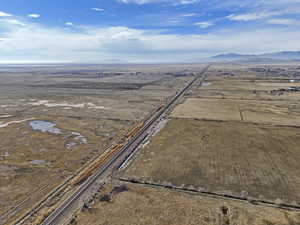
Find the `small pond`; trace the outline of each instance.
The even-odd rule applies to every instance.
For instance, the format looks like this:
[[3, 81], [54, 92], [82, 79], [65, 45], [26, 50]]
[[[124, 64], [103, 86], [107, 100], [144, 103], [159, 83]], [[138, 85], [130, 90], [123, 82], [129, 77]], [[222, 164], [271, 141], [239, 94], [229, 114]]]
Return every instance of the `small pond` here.
[[36, 165], [49, 165], [50, 163], [48, 161], [44, 160], [34, 160], [30, 161], [31, 164]]
[[61, 130], [55, 127], [56, 125], [55, 123], [51, 123], [51, 122], [35, 120], [30, 122], [30, 126], [31, 126], [33, 130], [35, 130], [43, 132], [48, 132], [54, 134], [61, 134]]

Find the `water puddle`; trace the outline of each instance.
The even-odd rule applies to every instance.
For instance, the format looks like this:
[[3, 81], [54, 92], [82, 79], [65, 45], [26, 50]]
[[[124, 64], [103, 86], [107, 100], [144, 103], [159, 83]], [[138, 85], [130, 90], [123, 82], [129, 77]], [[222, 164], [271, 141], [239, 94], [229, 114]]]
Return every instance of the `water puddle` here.
[[0, 173], [4, 173], [11, 172], [15, 171], [17, 168], [9, 165], [0, 165]]
[[211, 85], [211, 82], [204, 82], [203, 81], [202, 86], [207, 86]]
[[36, 165], [50, 165], [50, 163], [48, 161], [44, 160], [34, 160], [30, 161], [31, 164]]
[[33, 130], [35, 130], [43, 132], [48, 132], [54, 134], [60, 134], [62, 133], [61, 130], [55, 127], [57, 125], [54, 123], [49, 122], [45, 121], [41, 121], [38, 120], [30, 122], [30, 126], [31, 126]]
[[83, 144], [87, 144], [88, 142], [87, 138], [80, 133], [78, 132], [70, 132], [63, 130], [63, 131], [60, 129], [56, 127], [56, 124], [48, 121], [36, 120], [30, 122], [30, 126], [31, 126], [33, 130], [37, 131], [46, 132], [54, 134], [64, 134], [65, 136], [65, 138], [70, 139], [68, 143], [65, 144], [66, 149], [71, 150], [75, 148], [77, 146]]

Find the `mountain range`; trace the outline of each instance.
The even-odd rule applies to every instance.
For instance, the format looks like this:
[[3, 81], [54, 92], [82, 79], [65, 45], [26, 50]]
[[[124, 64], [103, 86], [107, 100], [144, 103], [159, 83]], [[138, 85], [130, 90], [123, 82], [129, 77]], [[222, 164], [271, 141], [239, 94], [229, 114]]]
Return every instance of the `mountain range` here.
[[252, 60], [293, 60], [300, 61], [300, 51], [280, 51], [282, 52], [277, 52], [261, 54], [240, 54], [234, 53], [220, 54], [212, 57], [210, 58], [217, 61], [220, 60], [227, 60], [231, 61], [242, 60], [242, 61], [247, 60], [245, 61]]

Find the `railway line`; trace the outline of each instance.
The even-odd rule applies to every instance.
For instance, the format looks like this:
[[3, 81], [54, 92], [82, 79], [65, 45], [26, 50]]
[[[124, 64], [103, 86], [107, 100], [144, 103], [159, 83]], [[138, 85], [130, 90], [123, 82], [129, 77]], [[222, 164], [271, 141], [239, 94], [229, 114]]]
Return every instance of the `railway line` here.
[[109, 151], [103, 156], [91, 163], [86, 169], [76, 176], [76, 178], [71, 182], [75, 189], [58, 207], [54, 209], [47, 215], [40, 219], [41, 221], [35, 224], [48, 225], [52, 225], [63, 224], [64, 218], [71, 214], [74, 206], [87, 191], [95, 184], [97, 180], [105, 178], [109, 176], [109, 172], [117, 168], [133, 154], [137, 148], [149, 135], [153, 126], [165, 116], [167, 112], [169, 112], [175, 104], [192, 86], [196, 81], [202, 77], [201, 83], [206, 79], [205, 73], [210, 66], [207, 66], [191, 81], [180, 91], [173, 96], [166, 104], [159, 107], [150, 117], [133, 128], [125, 137], [126, 138], [124, 142], [117, 145]]

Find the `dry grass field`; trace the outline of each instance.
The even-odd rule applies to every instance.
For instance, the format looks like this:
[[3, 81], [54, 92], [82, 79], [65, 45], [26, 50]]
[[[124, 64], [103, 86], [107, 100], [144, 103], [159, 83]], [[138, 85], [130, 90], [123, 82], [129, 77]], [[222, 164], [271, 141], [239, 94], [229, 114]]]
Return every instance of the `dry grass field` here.
[[206, 99], [192, 98], [188, 98], [184, 103], [179, 105], [175, 109], [170, 116], [177, 118], [194, 118], [214, 120], [222, 120], [237, 121], [241, 120], [240, 114], [238, 106], [235, 101], [227, 100], [229, 101], [214, 99]]
[[300, 126], [300, 103], [296, 101], [267, 101], [227, 99], [188, 98], [184, 103], [176, 107], [170, 116], [177, 118], [193, 118], [209, 120], [232, 121], [240, 121], [256, 123], [261, 123], [279, 125], [296, 126]]
[[[0, 134], [1, 138], [0, 147], [0, 225], [3, 220], [2, 214], [10, 211], [12, 216], [28, 209], [55, 187], [85, 164], [88, 160], [103, 152], [107, 147], [117, 142], [134, 124], [143, 119], [166, 99], [171, 96], [193, 77], [189, 75], [176, 77], [173, 73], [184, 70], [182, 66], [166, 66], [157, 67], [129, 66], [111, 68], [107, 66], [82, 66], [32, 67], [0, 68]], [[105, 76], [99, 77], [98, 72], [108, 72]], [[32, 127], [33, 122], [37, 128]], [[20, 206], [16, 211], [15, 206]]]
[[[300, 206], [300, 153], [299, 149], [300, 143], [300, 92], [278, 91], [280, 89], [286, 89], [299, 86], [300, 68], [294, 65], [219, 65], [212, 66], [207, 73], [209, 75], [203, 86], [195, 85], [185, 98], [171, 113], [167, 124], [133, 159], [126, 169], [120, 171], [116, 176], [136, 180], [144, 180], [156, 183], [171, 183], [176, 186], [191, 187], [218, 194], [227, 194], [252, 199], [268, 200], [276, 204], [284, 203]], [[121, 193], [116, 193], [114, 189], [108, 187], [94, 199], [95, 204], [77, 215], [75, 224], [81, 225], [85, 224], [96, 225], [117, 224], [132, 225], [152, 224], [239, 225], [300, 225], [300, 213], [267, 207], [226, 199], [199, 196], [157, 187], [126, 183], [128, 189]], [[117, 181], [113, 181], [114, 185], [119, 185]]]
[[[187, 97], [186, 101], [176, 107], [171, 116], [177, 118], [194, 118], [207, 120], [236, 121], [291, 126], [300, 126], [300, 83], [299, 77], [294, 75], [300, 73], [298, 67], [286, 66], [282, 67], [274, 66], [270, 66], [265, 69], [253, 65], [248, 67], [241, 67], [235, 66], [229, 67], [212, 67], [208, 73], [209, 75], [203, 86], [198, 85], [194, 86], [193, 90]], [[255, 70], [261, 70], [272, 71], [261, 73]]]
[[284, 95], [277, 96], [273, 96], [269, 94], [270, 91], [263, 90], [257, 91], [258, 90], [253, 91], [249, 90], [234, 90], [214, 89], [202, 90], [200, 89], [193, 93], [192, 97], [197, 98], [218, 99], [227, 99], [248, 100], [260, 100], [269, 101], [273, 100], [282, 101], [299, 101], [300, 97], [300, 93], [298, 92], [285, 93]]
[[[185, 98], [171, 113], [167, 124], [133, 159], [126, 169], [114, 174], [122, 177], [151, 180], [157, 183], [165, 181], [170, 182], [177, 186], [191, 186], [215, 193], [227, 193], [233, 195], [284, 203], [300, 206], [300, 128], [300, 92], [287, 89], [300, 87], [300, 67], [293, 65], [232, 65], [218, 64], [210, 68], [204, 86], [194, 85]], [[0, 68], [0, 225], [3, 212], [12, 210], [17, 215], [31, 206], [90, 159], [104, 151], [106, 147], [117, 142], [134, 124], [145, 117], [174, 94], [193, 78], [192, 73], [201, 71], [203, 65], [181, 65], [117, 66], [113, 68], [108, 66], [37, 68]], [[113, 179], [111, 184], [97, 194], [94, 205], [78, 214], [74, 224], [83, 225], [107, 225], [122, 224], [127, 225], [160, 224], [247, 225], [300, 225], [300, 213], [255, 205], [226, 199], [207, 197], [163, 189], [119, 182]], [[185, 71], [188, 67], [187, 75], [183, 76], [177, 71]], [[20, 209], [14, 210], [16, 205], [21, 205]]]
[[300, 166], [299, 162], [300, 158], [299, 146], [300, 142], [300, 130], [296, 128], [277, 127], [262, 125], [255, 125], [246, 123], [232, 122], [201, 121], [192, 119], [173, 119], [167, 125], [137, 157], [127, 170], [124, 176], [132, 178], [159, 181], [167, 181], [179, 186], [183, 184], [187, 186], [202, 187], [211, 192], [232, 193], [238, 196], [247, 192], [249, 197], [271, 200], [281, 199], [290, 203], [295, 201], [300, 205]]
[[[110, 200], [104, 198], [105, 194], [113, 192], [112, 188], [108, 188], [95, 198], [95, 203], [90, 209], [86, 209], [78, 215], [74, 225], [145, 225], [216, 225], [296, 225], [300, 223], [300, 215], [299, 213], [242, 203], [237, 201], [231, 201], [219, 199], [215, 199], [167, 190], [136, 185], [126, 184], [126, 187], [123, 186], [124, 192], [114, 194]], [[117, 186], [114, 190], [121, 186]]]
[[[295, 76], [295, 74], [300, 74], [298, 66], [293, 65], [261, 66], [255, 65], [241, 66], [233, 66], [229, 65], [220, 66], [214, 65], [208, 73], [209, 75], [207, 81], [209, 85], [201, 87], [199, 86], [194, 88], [193, 97], [206, 98], [236, 99], [247, 100], [267, 100], [269, 101], [274, 100], [295, 101], [299, 101], [300, 97], [300, 92], [286, 92], [282, 95], [271, 95], [270, 92], [274, 90], [278, 90], [283, 88], [296, 87], [300, 87], [299, 76]], [[253, 69], [262, 67], [272, 71], [273, 72], [257, 72]]]
[[[168, 124], [137, 157], [127, 170], [124, 176], [143, 179], [172, 182], [173, 184], [200, 187], [212, 192], [231, 193], [238, 195], [247, 195], [253, 198], [261, 198], [273, 201], [280, 199], [300, 204], [300, 177], [299, 155], [300, 137], [300, 113], [299, 92], [283, 92], [275, 97], [271, 91], [283, 88], [298, 87], [300, 83], [287, 83], [292, 79], [298, 78], [288, 76], [261, 75], [246, 67], [234, 67], [230, 69], [221, 67], [213, 67], [208, 72], [209, 76], [203, 86], [196, 85], [183, 102], [176, 107], [171, 114], [171, 120]], [[289, 72], [291, 68], [283, 70], [276, 68], [271, 70]]]
[[203, 90], [211, 90], [209, 89], [215, 90], [236, 91], [268, 91], [281, 88], [294, 87], [300, 87], [300, 83], [291, 83], [290, 80], [282, 79], [277, 78], [277, 79], [272, 78], [272, 77], [268, 79], [264, 78], [264, 80], [260, 79], [258, 78], [260, 77], [244, 77], [246, 78], [238, 77], [232, 77], [228, 78], [228, 77], [222, 79], [218, 78], [208, 77], [210, 78], [206, 81], [210, 83], [210, 84], [206, 86], [201, 87], [200, 89]]
[[[86, 120], [64, 117], [36, 116], [30, 120], [16, 124], [12, 124], [6, 127], [0, 128], [1, 143], [0, 144], [0, 157], [1, 161], [0, 172], [1, 178], [0, 182], [1, 192], [0, 197], [1, 201], [0, 206], [1, 211], [9, 210], [11, 206], [17, 205], [28, 197], [28, 195], [33, 190], [38, 190], [29, 196], [28, 203], [39, 197], [43, 196], [58, 184], [71, 175], [91, 158], [105, 150], [113, 141], [117, 141], [127, 130], [131, 123], [125, 121], [121, 121], [86, 119]], [[56, 124], [55, 129], [59, 129], [60, 133], [43, 132], [38, 130], [32, 130], [30, 123], [35, 121], [50, 121]], [[6, 121], [18, 121], [24, 119], [19, 117], [15, 118], [6, 119]]]

